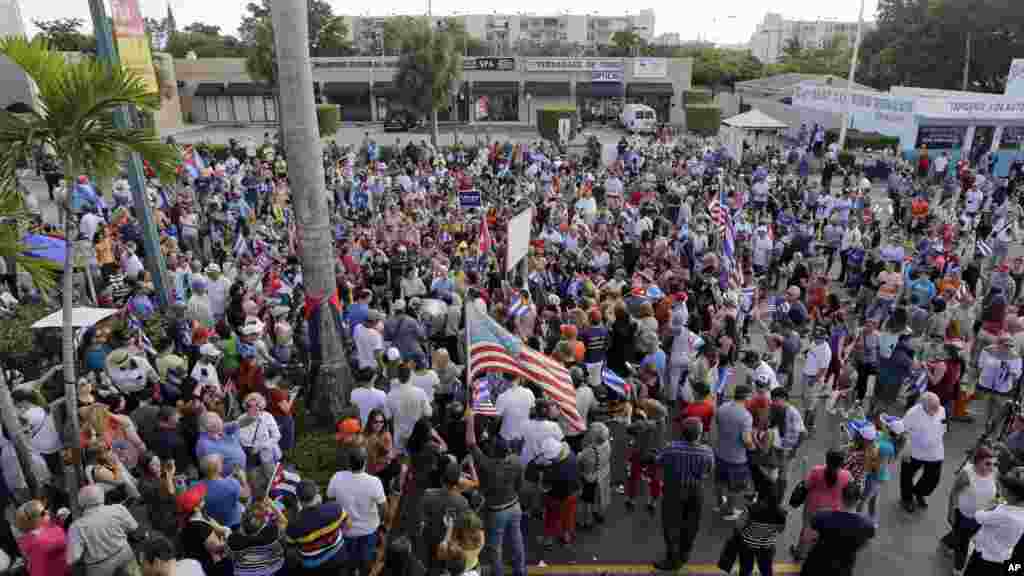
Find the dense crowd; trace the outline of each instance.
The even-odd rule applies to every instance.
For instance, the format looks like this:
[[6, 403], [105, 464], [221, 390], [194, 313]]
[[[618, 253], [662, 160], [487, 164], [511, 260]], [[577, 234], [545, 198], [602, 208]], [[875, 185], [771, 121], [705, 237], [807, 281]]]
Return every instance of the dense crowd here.
[[[943, 473], [957, 475], [948, 499], [950, 532], [942, 541], [956, 573], [994, 575], [1023, 560], [1024, 439], [1016, 415], [1024, 349], [1024, 259], [1009, 257], [1017, 238], [1016, 177], [997, 178], [986, 155], [975, 165], [922, 154], [916, 166], [887, 151], [866, 152], [844, 166], [819, 127], [805, 128], [786, 146], [746, 150], [741, 162], [715, 141], [673, 136], [668, 130], [570, 154], [549, 143], [498, 143], [442, 149], [411, 141], [385, 149], [368, 136], [358, 149], [328, 145], [323, 161], [336, 244], [336, 298], [305, 294], [285, 151], [271, 139], [231, 144], [220, 159], [199, 147], [184, 147], [179, 183], [148, 189], [167, 264], [168, 305], [161, 311], [126, 181], [116, 181], [106, 196], [84, 175], [66, 192], [53, 158], [42, 163], [52, 198], [69, 198], [79, 235], [94, 248], [78, 301], [118, 311], [76, 334], [80, 438], [70, 437], [67, 403], [54, 392], [56, 371], [8, 375], [31, 457], [20, 461], [13, 433], [5, 428], [0, 462], [9, 526], [0, 530], [0, 547], [32, 576], [142, 574], [149, 576], [324, 574], [526, 575], [528, 551], [538, 559], [602, 532], [621, 493], [627, 512], [639, 504], [659, 513], [665, 549], [655, 568], [676, 571], [691, 559], [706, 497], [736, 530], [721, 546], [720, 568], [771, 576], [778, 546], [787, 546], [807, 576], [852, 574], [858, 552], [876, 535], [890, 506], [882, 487], [898, 473], [900, 505], [909, 515], [929, 506]], [[303, 478], [295, 465], [296, 417], [318, 381], [323, 313], [334, 315], [350, 360], [353, 385], [336, 429], [336, 471], [325, 487]], [[964, 464], [943, 447], [950, 419], [969, 416], [974, 401], [987, 432]], [[523, 266], [508, 266], [506, 222], [531, 207], [530, 248]], [[23, 275], [11, 279], [12, 300], [55, 302]], [[822, 422], [839, 422], [835, 449], [813, 454], [804, 440], [833, 428]], [[84, 453], [82, 486], [68, 485], [73, 446]], [[779, 541], [793, 522], [801, 527], [796, 541]], [[884, 188], [892, 203], [879, 202], [874, 189]], [[73, 493], [82, 512], [68, 513]]]

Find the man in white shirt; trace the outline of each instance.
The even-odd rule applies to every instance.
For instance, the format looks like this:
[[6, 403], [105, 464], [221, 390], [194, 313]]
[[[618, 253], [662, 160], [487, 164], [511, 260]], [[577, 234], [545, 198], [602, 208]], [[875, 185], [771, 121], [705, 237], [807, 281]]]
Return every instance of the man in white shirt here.
[[802, 381], [804, 394], [805, 416], [805, 424], [809, 431], [813, 431], [818, 402], [823, 395], [824, 380], [832, 358], [832, 351], [828, 341], [828, 333], [825, 328], [818, 326], [814, 332], [814, 345], [806, 354], [802, 375]]
[[557, 411], [557, 407], [545, 401], [538, 405], [538, 411], [537, 418], [529, 419], [523, 426], [523, 447], [520, 455], [521, 465], [525, 468], [541, 454], [544, 441], [550, 437], [560, 441], [564, 440], [564, 432], [557, 422], [551, 418], [555, 417], [553, 413]]
[[1012, 562], [1015, 550], [1024, 532], [1024, 468], [1017, 467], [1000, 476], [1001, 494], [1007, 501], [990, 510], [980, 510], [975, 513], [975, 519], [981, 527], [973, 538], [975, 546], [974, 553], [964, 574], [1012, 574], [1020, 571], [1019, 565]]
[[518, 380], [515, 380], [510, 387], [499, 395], [495, 403], [496, 412], [501, 420], [501, 427], [499, 433], [499, 439], [504, 442], [506, 447], [514, 452], [513, 446], [524, 437], [524, 428], [529, 419], [530, 412], [536, 404], [536, 399], [531, 390], [520, 385]]
[[436, 390], [440, 383], [439, 375], [432, 369], [428, 367], [425, 355], [420, 352], [416, 352], [412, 358], [415, 368], [412, 378], [413, 385], [423, 390], [429, 400], [433, 401], [435, 396]]
[[360, 370], [366, 372], [375, 371], [378, 366], [378, 354], [384, 350], [384, 343], [381, 330], [384, 317], [382, 313], [376, 310], [369, 310], [366, 322], [357, 324], [353, 331], [353, 339], [356, 349], [357, 365]]
[[176, 559], [176, 552], [174, 544], [166, 537], [158, 532], [152, 532], [148, 539], [137, 549], [140, 563], [142, 576], [205, 576], [205, 572], [197, 559]]
[[227, 298], [230, 287], [230, 282], [226, 277], [221, 274], [221, 267], [216, 263], [212, 262], [205, 268], [205, 272], [209, 280], [207, 288], [207, 293], [209, 298], [210, 310], [215, 320], [218, 321], [224, 317], [227, 302]]
[[757, 230], [757, 235], [753, 242], [753, 265], [755, 269], [755, 273], [764, 274], [770, 265], [774, 247], [774, 243], [772, 239], [768, 234], [768, 228], [764, 225], [760, 225]]
[[368, 417], [371, 411], [375, 409], [380, 409], [384, 414], [385, 418], [390, 419], [390, 413], [387, 404], [387, 394], [382, 390], [376, 388], [373, 384], [373, 380], [366, 380], [359, 383], [359, 386], [353, 389], [350, 395], [350, 402], [359, 408], [361, 426], [365, 429], [368, 425]]
[[416, 422], [423, 417], [431, 417], [433, 413], [431, 400], [427, 397], [424, 391], [412, 384], [412, 369], [407, 365], [403, 365], [398, 368], [398, 381], [397, 386], [392, 383], [392, 388], [387, 397], [387, 409], [392, 414], [395, 433], [395, 446], [404, 452], [406, 444]]
[[345, 545], [350, 565], [356, 567], [355, 574], [369, 574], [369, 567], [376, 555], [376, 536], [385, 512], [386, 496], [381, 479], [366, 472], [367, 453], [364, 447], [353, 449], [349, 456], [350, 470], [336, 472], [329, 483], [326, 494], [328, 499], [337, 501], [349, 515], [352, 524], [345, 534]]
[[[934, 491], [940, 481], [944, 454], [944, 445], [943, 438], [946, 431], [946, 414], [938, 396], [931, 392], [925, 392], [918, 404], [912, 407], [904, 416], [903, 421], [910, 444], [909, 457], [905, 457], [900, 470], [900, 488], [902, 504], [906, 512], [913, 512], [917, 507], [927, 508], [926, 498]], [[923, 472], [919, 480], [915, 483], [914, 478], [922, 468]]]
[[95, 235], [99, 227], [104, 222], [101, 216], [91, 212], [87, 212], [81, 217], [79, 226], [80, 234], [91, 243], [94, 241]]

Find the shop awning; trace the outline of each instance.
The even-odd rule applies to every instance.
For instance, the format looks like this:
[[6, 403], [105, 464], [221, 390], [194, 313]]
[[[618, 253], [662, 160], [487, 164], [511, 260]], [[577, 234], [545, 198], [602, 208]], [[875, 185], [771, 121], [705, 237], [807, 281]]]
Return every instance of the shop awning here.
[[525, 92], [534, 96], [542, 97], [547, 96], [570, 96], [570, 86], [568, 82], [526, 82], [525, 87]]
[[217, 96], [224, 95], [224, 85], [219, 83], [200, 83], [195, 91], [194, 96], [204, 97], [207, 96]]
[[674, 96], [674, 91], [672, 83], [631, 83], [627, 85], [626, 92], [627, 96]]
[[624, 86], [620, 83], [601, 83], [577, 82], [576, 87], [576, 93], [577, 97], [605, 98], [622, 98], [624, 95]]
[[224, 89], [224, 95], [235, 96], [269, 96], [273, 95], [273, 90], [269, 86], [253, 83], [231, 83]]
[[370, 89], [369, 83], [361, 82], [328, 82], [323, 85], [322, 92], [326, 95], [342, 96], [347, 95], [363, 95], [369, 93]]
[[396, 97], [400, 95], [400, 89], [393, 81], [386, 81], [384, 82], [376, 82], [373, 86], [373, 91], [376, 96], [391, 97]]
[[502, 81], [493, 81], [491, 82], [474, 82], [472, 86], [472, 92], [474, 95], [487, 94], [506, 94], [518, 92], [518, 82]]

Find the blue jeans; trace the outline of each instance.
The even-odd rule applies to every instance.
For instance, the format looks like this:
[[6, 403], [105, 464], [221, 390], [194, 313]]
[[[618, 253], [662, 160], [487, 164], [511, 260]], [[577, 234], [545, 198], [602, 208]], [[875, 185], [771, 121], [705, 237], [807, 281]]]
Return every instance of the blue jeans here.
[[513, 576], [526, 576], [525, 546], [522, 528], [523, 520], [523, 513], [520, 504], [516, 504], [504, 510], [488, 513], [487, 522], [487, 535], [486, 540], [487, 546], [491, 548], [493, 556], [492, 560], [494, 571], [494, 576], [504, 576], [503, 549], [505, 536], [511, 538]]
[[376, 556], [377, 533], [374, 532], [364, 536], [345, 538], [344, 545], [346, 563], [349, 565], [350, 569], [359, 570], [361, 574], [368, 574], [370, 566]]

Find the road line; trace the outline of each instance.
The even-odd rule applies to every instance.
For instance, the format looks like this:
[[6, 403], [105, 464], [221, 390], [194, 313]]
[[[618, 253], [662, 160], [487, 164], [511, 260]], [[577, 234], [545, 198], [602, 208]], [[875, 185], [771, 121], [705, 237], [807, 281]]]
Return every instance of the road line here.
[[[530, 566], [527, 571], [531, 576], [538, 575], [560, 576], [607, 573], [614, 576], [623, 575], [670, 574], [672, 572], [660, 571], [649, 564], [557, 564], [542, 566]], [[719, 576], [723, 573], [716, 564], [704, 563], [700, 564], [686, 564], [688, 571], [683, 573], [695, 576]], [[799, 574], [801, 565], [790, 563], [775, 563], [774, 568], [774, 574]]]

